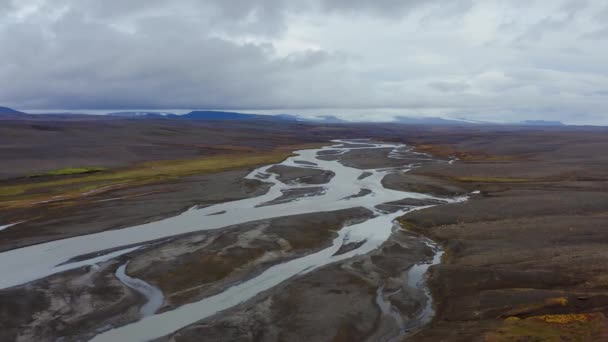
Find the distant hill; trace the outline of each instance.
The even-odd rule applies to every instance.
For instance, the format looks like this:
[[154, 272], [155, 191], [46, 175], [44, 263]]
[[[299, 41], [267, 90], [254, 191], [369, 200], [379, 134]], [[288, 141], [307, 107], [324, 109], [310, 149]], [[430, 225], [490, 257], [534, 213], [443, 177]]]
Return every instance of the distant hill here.
[[[132, 119], [177, 120], [218, 121], [242, 121], [259, 120], [277, 122], [293, 122], [327, 124], [345, 124], [352, 123], [333, 115], [302, 116], [288, 113], [272, 115], [257, 114], [212, 110], [195, 110], [185, 114], [176, 114], [171, 112], [149, 111], [129, 111], [113, 112], [102, 115], [94, 115], [68, 112], [64, 113], [50, 113], [30, 114], [6, 107], [0, 107], [0, 120], [20, 120], [49, 121], [72, 120], [94, 120]], [[395, 116], [392, 122], [409, 125], [461, 126], [480, 125], [504, 125], [535, 127], [559, 127], [567, 125], [559, 121], [539, 120], [526, 120], [518, 122], [502, 123], [496, 123], [455, 118], [447, 119], [440, 117]], [[365, 123], [363, 120], [357, 123]]]
[[469, 125], [474, 124], [468, 121], [460, 120], [445, 119], [438, 117], [416, 117], [396, 116], [394, 121], [402, 124], [423, 125]]
[[109, 116], [122, 118], [155, 119], [183, 119], [209, 121], [222, 121], [245, 120], [252, 120], [256, 119], [269, 120], [284, 120], [293, 121], [297, 120], [297, 117], [289, 114], [273, 115], [263, 115], [221, 111], [196, 110], [182, 115], [166, 112], [131, 112], [130, 111], [109, 113], [105, 115]]
[[333, 123], [345, 123], [349, 121], [344, 120], [332, 115], [320, 115], [322, 116], [317, 116], [309, 121], [313, 121], [318, 122]]
[[131, 112], [128, 111], [124, 112], [119, 112], [109, 113], [105, 115], [111, 116], [127, 118], [136, 118], [157, 117], [170, 117], [177, 116], [177, 115], [173, 113], [163, 112]]
[[116, 112], [105, 114], [108, 116], [124, 118], [151, 119], [187, 119], [191, 120], [214, 121], [249, 120], [256, 119], [274, 120], [279, 119], [288, 119], [286, 114], [285, 117], [279, 116], [261, 115], [232, 112], [218, 111], [208, 111], [196, 110], [183, 115], [167, 112], [156, 112], [144, 111], [132, 112], [128, 111], [122, 112]]
[[25, 115], [26, 113], [21, 112], [7, 107], [0, 107], [0, 115], [5, 116], [5, 115], [8, 116], [8, 115], [13, 116]]
[[182, 119], [208, 121], [223, 121], [246, 120], [261, 120], [280, 121], [330, 123], [341, 123], [348, 122], [335, 116], [327, 115], [322, 115], [309, 118], [291, 114], [283, 114], [269, 115], [222, 111], [204, 110], [196, 110], [182, 115], [166, 112], [131, 112], [130, 111], [109, 113], [105, 115], [110, 116], [124, 118], [151, 119]]
[[457, 126], [466, 125], [509, 125], [532, 126], [566, 126], [565, 124], [559, 121], [535, 120], [527, 120], [514, 123], [496, 123], [459, 119], [446, 119], [439, 117], [413, 117], [397, 116], [395, 118], [398, 123], [418, 125], [448, 125], [452, 126], [459, 125]]
[[[267, 115], [249, 114], [233, 112], [215, 111], [193, 111], [183, 115], [178, 116], [178, 118], [183, 119], [191, 119], [212, 121], [223, 120], [244, 120], [259, 119], [272, 120], [274, 116]], [[280, 118], [274, 118], [275, 120], [278, 119], [283, 120]]]
[[536, 126], [565, 126], [565, 124], [559, 121], [555, 121], [537, 120], [524, 120], [526, 121], [522, 121], [519, 123], [523, 125]]
[[290, 114], [277, 114], [279, 115], [274, 115], [274, 117], [280, 119], [288, 121], [304, 121], [299, 116]]

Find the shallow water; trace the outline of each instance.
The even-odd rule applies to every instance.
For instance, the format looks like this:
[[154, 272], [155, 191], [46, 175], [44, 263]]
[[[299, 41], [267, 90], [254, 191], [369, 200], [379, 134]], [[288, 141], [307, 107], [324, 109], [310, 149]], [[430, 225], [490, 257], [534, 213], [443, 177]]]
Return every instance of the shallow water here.
[[21, 222], [17, 222], [9, 224], [4, 225], [0, 225], [0, 231], [1, 231], [8, 228], [12, 227], [25, 222], [26, 221], [19, 221]]
[[419, 327], [425, 325], [430, 322], [434, 315], [434, 311], [433, 307], [432, 298], [429, 288], [425, 286], [426, 281], [425, 277], [430, 266], [439, 264], [444, 253], [433, 241], [426, 239], [425, 243], [436, 252], [435, 253], [431, 261], [419, 263], [411, 267], [407, 274], [407, 285], [412, 289], [416, 291], [421, 291], [423, 295], [422, 297], [424, 301], [422, 310], [412, 319], [408, 322], [406, 330], [410, 331], [411, 330]]
[[161, 290], [148, 283], [144, 282], [143, 280], [130, 277], [126, 273], [126, 269], [129, 263], [127, 262], [116, 269], [116, 277], [127, 286], [142, 294], [145, 298], [146, 302], [140, 309], [141, 317], [146, 317], [155, 314], [157, 310], [161, 307], [164, 301], [164, 297]]
[[393, 319], [396, 324], [399, 328], [399, 331], [396, 332], [394, 336], [387, 338], [387, 342], [391, 342], [400, 340], [406, 333], [405, 323], [401, 313], [394, 309], [390, 301], [384, 300], [384, 284], [377, 289], [376, 294], [376, 303], [385, 317], [389, 317]]
[[[5, 275], [0, 280], [0, 289], [22, 284], [63, 271], [82, 266], [87, 262], [67, 263], [70, 259], [87, 254], [125, 246], [130, 246], [185, 233], [219, 228], [251, 221], [291, 215], [348, 209], [361, 206], [372, 209], [376, 205], [405, 198], [434, 199], [434, 196], [385, 189], [380, 181], [389, 170], [366, 170], [373, 175], [362, 179], [357, 179], [363, 171], [358, 169], [346, 167], [336, 161], [324, 161], [316, 158], [317, 151], [330, 149], [330, 148], [296, 151], [296, 156], [288, 158], [280, 164], [297, 167], [308, 167], [293, 161], [302, 160], [316, 163], [318, 168], [333, 171], [336, 175], [324, 186], [327, 190], [323, 195], [300, 199], [296, 201], [269, 206], [258, 207], [258, 205], [272, 200], [282, 195], [282, 190], [304, 187], [307, 185], [288, 185], [277, 180], [275, 174], [271, 174], [265, 181], [274, 184], [265, 195], [252, 198], [219, 204], [199, 209], [189, 210], [177, 216], [158, 221], [126, 228], [86, 235], [35, 245], [0, 253], [0, 270]], [[344, 200], [344, 198], [358, 193], [363, 188], [371, 190], [369, 195]], [[254, 179], [257, 173], [265, 174], [270, 165], [254, 170], [247, 178]], [[388, 144], [377, 144], [377, 148], [398, 147], [402, 145]], [[338, 151], [347, 151], [353, 148], [342, 148]], [[224, 214], [207, 215], [224, 211]]]

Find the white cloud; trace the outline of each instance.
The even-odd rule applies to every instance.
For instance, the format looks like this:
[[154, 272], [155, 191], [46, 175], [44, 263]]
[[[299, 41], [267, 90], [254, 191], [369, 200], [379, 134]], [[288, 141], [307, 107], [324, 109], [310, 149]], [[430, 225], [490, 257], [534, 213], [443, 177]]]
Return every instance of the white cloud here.
[[25, 108], [242, 108], [334, 111], [352, 119], [364, 114], [374, 118], [399, 114], [459, 116], [491, 120], [535, 118], [580, 123], [608, 123], [608, 64], [604, 61], [608, 50], [607, 27], [608, 7], [599, 1], [499, 0], [457, 0], [448, 2], [436, 0], [331, 1], [327, 0], [288, 1], [272, 0], [245, 1], [93, 0], [0, 0], [0, 77], [11, 86], [0, 87], [0, 104]]

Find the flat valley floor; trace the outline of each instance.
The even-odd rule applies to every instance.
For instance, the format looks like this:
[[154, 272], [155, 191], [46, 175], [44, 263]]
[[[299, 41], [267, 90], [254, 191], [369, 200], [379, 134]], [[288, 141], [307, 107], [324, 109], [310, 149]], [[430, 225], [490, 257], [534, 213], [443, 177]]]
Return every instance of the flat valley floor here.
[[[12, 122], [0, 128], [0, 159], [13, 161], [3, 171], [0, 186], [0, 246], [4, 275], [0, 292], [0, 341], [32, 341], [141, 339], [128, 331], [160, 331], [144, 337], [170, 341], [514, 341], [594, 341], [608, 339], [608, 277], [608, 153], [608, 132], [598, 129], [487, 127], [420, 127], [392, 125], [288, 125], [281, 127], [251, 124], [218, 123], [229, 137], [210, 124], [185, 125], [128, 121], [125, 125], [105, 121], [76, 148], [75, 144], [92, 122], [42, 123]], [[105, 244], [100, 237], [120, 237], [123, 232], [155, 228], [162, 232]], [[51, 174], [45, 172], [87, 166], [99, 169], [76, 174]], [[97, 143], [110, 134], [114, 139], [108, 147]], [[54, 144], [27, 137], [43, 135]], [[182, 312], [180, 324], [175, 324], [175, 312]]]

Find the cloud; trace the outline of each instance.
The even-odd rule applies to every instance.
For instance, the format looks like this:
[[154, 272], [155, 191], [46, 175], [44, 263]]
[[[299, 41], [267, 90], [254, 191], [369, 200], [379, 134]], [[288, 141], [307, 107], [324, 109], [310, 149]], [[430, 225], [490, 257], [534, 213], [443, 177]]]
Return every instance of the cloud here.
[[607, 123], [608, 66], [604, 57], [608, 51], [608, 41], [604, 38], [607, 7], [596, 2], [532, 0], [528, 1], [470, 0], [441, 1], [437, 0], [381, 1], [304, 0], [300, 1], [146, 0], [121, 1], [73, 0], [0, 0], [0, 76], [9, 86], [0, 87], [0, 104], [23, 108], [191, 108], [250, 109], [335, 112], [348, 119], [356, 119], [361, 113], [374, 118], [410, 113], [424, 115], [469, 116], [473, 119], [538, 118], [580, 123]]
[[459, 82], [439, 81], [434, 81], [436, 82], [431, 82], [430, 81], [429, 86], [437, 90], [444, 92], [461, 92], [466, 90], [470, 88], [470, 86], [466, 83]]
[[602, 28], [594, 30], [594, 31], [583, 34], [582, 37], [586, 39], [599, 40], [608, 40], [608, 26]]

